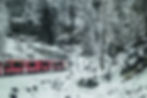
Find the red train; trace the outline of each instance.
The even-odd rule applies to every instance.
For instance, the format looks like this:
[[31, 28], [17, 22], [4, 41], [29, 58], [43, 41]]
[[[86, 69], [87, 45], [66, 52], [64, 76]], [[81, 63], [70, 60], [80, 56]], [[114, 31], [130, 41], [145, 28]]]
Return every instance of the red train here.
[[4, 62], [0, 62], [0, 76], [5, 75], [21, 74], [30, 73], [44, 72], [51, 71], [61, 71], [65, 69], [67, 67], [65, 61], [59, 60], [25, 60], [27, 61], [23, 60], [8, 60]]

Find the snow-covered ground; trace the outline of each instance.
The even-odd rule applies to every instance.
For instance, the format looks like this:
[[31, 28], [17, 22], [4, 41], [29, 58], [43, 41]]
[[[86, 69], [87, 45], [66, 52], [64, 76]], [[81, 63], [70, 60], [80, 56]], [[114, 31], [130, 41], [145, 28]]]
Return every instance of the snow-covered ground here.
[[[82, 76], [79, 74], [83, 74], [81, 73], [74, 71], [68, 70], [64, 72], [56, 72], [58, 73], [53, 72], [30, 75], [24, 75], [8, 77], [1, 77], [0, 80], [0, 97], [3, 98], [11, 98], [10, 96], [12, 93], [12, 88], [18, 88], [18, 90], [19, 90], [16, 98], [44, 98], [48, 97], [53, 98], [100, 98], [146, 98], [147, 96], [147, 78], [145, 78], [147, 73], [147, 71], [135, 77], [131, 80], [127, 81], [120, 81], [119, 79], [115, 79], [109, 82], [104, 81], [102, 84], [102, 81], [99, 85], [92, 89], [88, 88], [81, 87], [77, 85], [77, 83]], [[33, 90], [34, 87], [37, 87], [37, 90]], [[30, 91], [27, 90], [30, 89]]]

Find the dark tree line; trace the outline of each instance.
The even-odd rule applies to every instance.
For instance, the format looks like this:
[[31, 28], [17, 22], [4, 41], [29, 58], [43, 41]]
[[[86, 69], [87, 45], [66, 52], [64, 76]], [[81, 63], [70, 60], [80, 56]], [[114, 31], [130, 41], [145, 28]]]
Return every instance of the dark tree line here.
[[[13, 21], [13, 18], [18, 18], [18, 19], [22, 17], [24, 13], [25, 12], [19, 11], [10, 11], [11, 16], [10, 21], [10, 35], [14, 35], [15, 36], [23, 34], [32, 36], [36, 36], [38, 40], [45, 42], [49, 44], [54, 44], [55, 42], [55, 30], [54, 26], [56, 21], [57, 16], [57, 12], [55, 8], [47, 4], [45, 4], [45, 5], [40, 8], [42, 9], [39, 9], [38, 13], [40, 17], [37, 21], [41, 22], [39, 24], [39, 25], [34, 24], [32, 20], [22, 20], [21, 22], [17, 21]], [[10, 3], [8, 6], [11, 8], [11, 7], [15, 7], [11, 5], [14, 5]], [[20, 6], [16, 5], [17, 7], [15, 8], [19, 8], [23, 9]], [[14, 15], [16, 13], [19, 15]], [[22, 7], [24, 7], [23, 5]]]

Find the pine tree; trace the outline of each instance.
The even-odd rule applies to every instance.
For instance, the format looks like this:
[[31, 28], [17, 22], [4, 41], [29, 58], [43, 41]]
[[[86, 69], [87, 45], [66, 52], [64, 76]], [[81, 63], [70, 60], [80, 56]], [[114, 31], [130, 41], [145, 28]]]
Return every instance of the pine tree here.
[[54, 25], [56, 16], [55, 9], [51, 7], [45, 6], [44, 6], [41, 11], [41, 20], [40, 18], [41, 25], [41, 29], [42, 29], [39, 35], [41, 35], [43, 39], [45, 39], [46, 42], [50, 44], [54, 44], [55, 42], [55, 38]]

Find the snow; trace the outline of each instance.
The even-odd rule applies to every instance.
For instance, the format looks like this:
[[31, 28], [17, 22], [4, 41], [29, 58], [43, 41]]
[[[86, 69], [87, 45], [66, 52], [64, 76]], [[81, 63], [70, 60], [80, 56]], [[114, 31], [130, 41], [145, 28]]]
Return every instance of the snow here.
[[19, 39], [7, 38], [5, 49], [5, 53], [9, 55], [8, 57], [7, 56], [5, 57], [11, 59], [9, 58], [11, 58], [15, 59], [13, 58], [17, 59], [15, 58], [24, 59], [44, 59], [51, 58], [49, 59], [54, 58], [66, 58], [64, 54], [64, 51], [58, 47], [54, 46], [49, 46], [47, 45], [36, 41], [36, 42], [33, 40], [27, 37], [26, 38], [25, 40], [21, 42], [21, 40]]
[[[12, 76], [14, 77], [1, 77], [0, 80], [1, 83], [0, 84], [1, 89], [0, 90], [0, 96], [3, 98], [9, 98], [9, 95], [12, 87], [18, 87], [19, 91], [18, 98], [44, 98], [48, 97], [55, 98], [65, 98], [65, 96], [71, 96], [71, 98], [98, 98], [96, 97], [106, 98], [110, 97], [111, 98], [128, 98], [132, 97], [135, 98], [139, 98], [139, 96], [146, 95], [147, 85], [146, 86], [147, 79], [144, 79], [144, 77], [147, 72], [145, 72], [140, 76], [139, 76], [132, 80], [127, 82], [123, 82], [116, 80], [114, 80], [108, 83], [103, 83], [99, 86], [94, 89], [89, 89], [81, 88], [76, 85], [77, 80], [78, 79], [74, 78], [78, 76], [70, 76], [73, 78], [69, 79], [66, 79], [66, 78], [69, 73], [67, 70], [66, 72], [56, 73], [45, 73], [34, 75]], [[32, 91], [31, 93], [27, 93], [25, 89], [28, 87], [32, 87], [33, 85], [37, 85], [38, 87], [38, 91]], [[54, 88], [53, 86], [54, 82], [60, 82], [58, 83], [62, 85], [58, 85], [60, 89]], [[45, 84], [41, 84], [41, 81], [46, 81], [46, 83]], [[125, 93], [130, 91], [131, 93], [132, 94], [128, 95]], [[139, 90], [143, 90], [141, 92], [137, 91]], [[141, 81], [136, 81], [139, 79]]]
[[[80, 35], [84, 41], [81, 42], [86, 45], [65, 47], [66, 46], [50, 46], [46, 44], [39, 42], [34, 38], [27, 36], [22, 35], [21, 37], [11, 38], [5, 38], [6, 36], [5, 32], [10, 29], [9, 27], [9, 20], [8, 22], [10, 16], [5, 7], [3, 3], [0, 6], [0, 22], [1, 20], [0, 29], [0, 46], [0, 50], [6, 49], [4, 51], [0, 51], [3, 59], [11, 59], [9, 58], [18, 59], [45, 59], [60, 58], [65, 59], [69, 61], [69, 66], [65, 71], [59, 72], [52, 72], [32, 74], [19, 75], [11, 76], [6, 76], [0, 77], [0, 98], [12, 98], [9, 96], [13, 93], [12, 88], [17, 88], [19, 89], [18, 93], [15, 92], [18, 98], [67, 98], [147, 98], [147, 77], [146, 79], [147, 70], [135, 76], [129, 80], [125, 80], [120, 74], [121, 69], [124, 67], [125, 59], [127, 59], [125, 54], [121, 54], [114, 59], [115, 63], [106, 55], [105, 58], [105, 69], [103, 72], [98, 65], [98, 58], [94, 57], [95, 58], [85, 57], [81, 56], [82, 52], [81, 47], [87, 48], [90, 47], [98, 57], [101, 53], [98, 53], [99, 49], [98, 41], [96, 41], [100, 39], [95, 38], [95, 35], [101, 35], [103, 31], [110, 34], [107, 35], [107, 42], [118, 42], [122, 45], [129, 42], [130, 43], [134, 41], [135, 36], [143, 35], [146, 29], [144, 27], [144, 19], [142, 14], [137, 14], [132, 7], [136, 0], [127, 0], [123, 2], [117, 4], [117, 0], [104, 0], [101, 8], [98, 14], [93, 8], [91, 4], [91, 0], [75, 0], [75, 2], [68, 0], [47, 0], [48, 2], [59, 10], [59, 23], [67, 27], [71, 25], [72, 21], [68, 14], [70, 4], [76, 5], [77, 15], [75, 18], [74, 24], [76, 29], [75, 29], [74, 33], [76, 37]], [[42, 4], [40, 0], [33, 0], [27, 2], [33, 5], [31, 10], [27, 5], [23, 17], [15, 19], [13, 16], [13, 21], [18, 22], [25, 22], [27, 19], [33, 21], [33, 23], [38, 25], [40, 16], [37, 10], [41, 9]], [[93, 88], [83, 87], [78, 85], [78, 83], [82, 78], [86, 79], [93, 78], [98, 82], [98, 85]], [[61, 31], [57, 31], [64, 34], [59, 35], [59, 41], [65, 39], [69, 40], [71, 35], [66, 35], [67, 31], [62, 30], [61, 26]], [[131, 49], [128, 46], [128, 51], [132, 53], [136, 51], [135, 49]], [[108, 74], [110, 74], [110, 80], [103, 77]], [[139, 55], [143, 55], [142, 47], [139, 51]], [[136, 60], [134, 59], [128, 63], [132, 63]], [[60, 27], [57, 26], [57, 29], [60, 29]], [[29, 17], [25, 17], [26, 14]], [[117, 35], [119, 37], [116, 39]], [[120, 12], [121, 18], [119, 15]], [[37, 90], [34, 88], [37, 87]], [[5, 53], [3, 56], [3, 52]]]
[[[10, 95], [13, 91], [11, 89], [15, 87], [19, 89], [18, 94], [17, 93], [18, 98], [44, 98], [48, 97], [53, 98], [146, 98], [147, 96], [147, 92], [146, 94], [147, 88], [147, 78], [145, 78], [147, 73], [147, 71], [145, 71], [139, 75], [136, 75], [133, 79], [126, 81], [116, 73], [119, 73], [119, 70], [123, 64], [123, 63], [124, 62], [118, 62], [122, 64], [118, 64], [121, 66], [113, 67], [111, 70], [112, 75], [113, 79], [109, 81], [105, 81], [107, 80], [101, 78], [101, 72], [96, 71], [96, 72], [93, 70], [97, 68], [97, 65], [94, 63], [95, 59], [93, 58], [83, 57], [78, 55], [81, 51], [80, 52], [80, 47], [76, 46], [73, 48], [77, 51], [70, 53], [70, 61], [75, 62], [68, 66], [70, 66], [67, 70], [60, 72], [49, 72], [45, 73], [29, 74], [12, 76], [8, 76], [0, 77], [0, 98], [11, 98]], [[80, 79], [85, 78], [95, 77], [96, 75], [96, 80], [98, 81], [99, 85], [94, 88], [87, 88], [81, 87], [77, 84]], [[19, 42], [13, 39], [8, 39], [8, 44], [6, 52], [11, 54], [14, 55], [19, 56], [21, 52], [19, 53], [16, 48]], [[33, 53], [34, 53], [34, 49], [28, 48], [28, 43], [25, 43], [25, 42], [20, 44], [23, 52], [25, 52], [22, 54], [27, 54], [28, 52]], [[122, 61], [125, 57], [125, 55], [121, 55], [117, 57], [118, 61]], [[32, 45], [39, 48], [42, 47], [42, 44], [33, 43]], [[49, 49], [49, 50], [53, 48], [53, 50], [60, 51], [56, 48], [58, 47], [53, 47], [47, 49]], [[33, 90], [33, 86], [37, 86], [37, 91]], [[111, 62], [107, 62], [106, 65], [112, 64], [111, 63]], [[38, 54], [38, 58], [39, 56], [41, 57], [43, 55]], [[85, 69], [86, 67], [90, 67], [86, 70]], [[27, 89], [30, 89], [30, 92], [27, 91]], [[24, 58], [26, 56], [20, 55]], [[44, 44], [44, 48], [47, 47]]]

